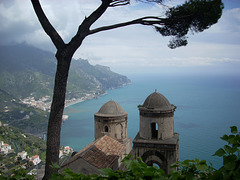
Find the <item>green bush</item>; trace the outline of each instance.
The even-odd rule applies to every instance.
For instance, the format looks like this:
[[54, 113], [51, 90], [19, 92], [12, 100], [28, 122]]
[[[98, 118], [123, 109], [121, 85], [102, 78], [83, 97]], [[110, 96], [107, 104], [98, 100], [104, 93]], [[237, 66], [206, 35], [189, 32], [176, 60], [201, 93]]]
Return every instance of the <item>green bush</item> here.
[[29, 173], [24, 169], [21, 168], [21, 169], [16, 170], [12, 172], [12, 174], [8, 176], [0, 175], [0, 180], [35, 180], [35, 176], [33, 175], [26, 174]]

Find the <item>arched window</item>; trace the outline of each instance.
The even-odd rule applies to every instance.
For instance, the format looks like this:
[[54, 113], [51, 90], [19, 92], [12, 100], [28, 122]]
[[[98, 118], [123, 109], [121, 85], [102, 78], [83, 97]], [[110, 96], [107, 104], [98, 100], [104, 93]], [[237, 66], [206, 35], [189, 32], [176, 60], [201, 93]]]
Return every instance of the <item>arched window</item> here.
[[157, 139], [158, 137], [158, 124], [156, 123], [151, 123], [151, 129], [152, 137], [153, 139]]
[[106, 127], [104, 128], [105, 132], [108, 132], [109, 130], [108, 126], [104, 126]]

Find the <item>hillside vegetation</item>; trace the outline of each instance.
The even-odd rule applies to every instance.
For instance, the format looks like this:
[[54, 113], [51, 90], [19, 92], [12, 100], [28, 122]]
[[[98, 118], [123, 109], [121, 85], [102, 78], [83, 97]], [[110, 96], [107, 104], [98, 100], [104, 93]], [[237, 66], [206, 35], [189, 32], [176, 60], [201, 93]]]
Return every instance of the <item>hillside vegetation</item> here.
[[40, 135], [45, 132], [46, 132], [48, 119], [48, 112], [38, 109], [31, 107], [26, 106], [28, 105], [21, 104], [17, 98], [15, 98], [6, 92], [0, 89], [0, 121], [9, 125], [12, 126], [18, 127], [26, 132], [36, 135]]
[[[46, 132], [50, 104], [51, 102], [54, 83], [54, 79], [56, 68], [56, 60], [54, 54], [34, 47], [23, 44], [7, 46], [0, 46], [0, 121], [24, 130], [26, 132], [37, 135]], [[120, 75], [111, 71], [109, 67], [98, 65], [90, 65], [88, 61], [80, 59], [78, 60], [73, 59], [71, 65], [67, 89], [66, 100], [71, 103], [78, 99], [92, 95], [89, 97], [93, 98], [105, 93], [107, 89], [117, 88], [129, 83], [131, 81], [125, 76]], [[28, 104], [24, 102], [29, 102]]]
[[17, 128], [9, 126], [5, 127], [1, 126], [0, 129], [0, 141], [4, 141], [4, 143], [11, 145], [14, 154], [16, 154], [23, 151], [26, 151], [29, 157], [33, 156], [34, 155], [39, 154], [41, 159], [44, 161], [45, 159], [46, 143], [44, 140], [29, 134]]
[[[1, 89], [10, 94], [16, 98], [25, 98], [31, 96], [35, 97], [37, 99], [46, 96], [52, 96], [54, 77], [56, 69], [56, 60], [54, 54], [52, 53], [41, 50], [34, 47], [21, 44], [22, 45], [4, 46], [0, 46], [0, 85]], [[120, 87], [125, 84], [130, 83], [130, 80], [125, 76], [120, 75], [111, 71], [109, 67], [98, 65], [90, 65], [88, 61], [80, 59], [78, 60], [73, 59], [72, 61], [68, 83], [67, 92], [67, 99], [83, 97], [86, 93], [93, 92], [100, 94], [104, 93], [108, 89]]]

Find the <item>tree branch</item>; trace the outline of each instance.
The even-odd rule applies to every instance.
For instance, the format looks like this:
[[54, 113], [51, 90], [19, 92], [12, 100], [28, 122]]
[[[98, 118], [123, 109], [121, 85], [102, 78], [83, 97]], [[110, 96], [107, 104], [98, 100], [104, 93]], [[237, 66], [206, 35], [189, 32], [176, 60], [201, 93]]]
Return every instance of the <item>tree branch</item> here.
[[111, 4], [109, 6], [111, 7], [122, 6], [130, 4], [130, 0], [112, 0]]
[[83, 21], [82, 25], [88, 27], [86, 28], [90, 28], [90, 27], [94, 22], [98, 20], [107, 9], [110, 5], [112, 1], [113, 0], [103, 0], [101, 5], [88, 17]]
[[137, 0], [137, 1], [145, 3], [157, 3], [161, 4], [163, 1], [164, 0]]
[[61, 37], [55, 29], [51, 24], [43, 11], [41, 6], [39, 0], [31, 0], [34, 10], [38, 18], [38, 19], [47, 35], [50, 37], [53, 43], [57, 49], [62, 49], [65, 45], [65, 44]]
[[117, 24], [106, 26], [101, 27], [91, 30], [90, 30], [88, 34], [93, 34], [103, 31], [114, 29], [121, 27], [127, 26], [130, 25], [138, 24], [147, 25], [164, 25], [166, 20], [166, 19], [158, 17], [152, 16], [146, 16], [148, 17], [144, 17], [130, 21]]
[[74, 53], [80, 46], [84, 38], [88, 35], [90, 30], [89, 30], [92, 24], [100, 18], [101, 16], [107, 9], [110, 5], [112, 1], [113, 0], [102, 0], [102, 2], [100, 6], [88, 17], [86, 17], [79, 27], [77, 32], [76, 34], [71, 40], [68, 44], [68, 46], [71, 50]]

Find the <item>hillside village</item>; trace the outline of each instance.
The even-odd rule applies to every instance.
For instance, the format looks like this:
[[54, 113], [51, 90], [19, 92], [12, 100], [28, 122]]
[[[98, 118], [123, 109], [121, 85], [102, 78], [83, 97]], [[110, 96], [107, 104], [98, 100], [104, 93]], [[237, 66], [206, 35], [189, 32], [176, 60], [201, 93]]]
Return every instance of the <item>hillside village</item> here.
[[[32, 136], [28, 134], [19, 131], [14, 128], [4, 124], [0, 121], [0, 163], [0, 170], [1, 174], [10, 175], [17, 169], [22, 168], [27, 170], [28, 174], [42, 176], [44, 171], [43, 172], [45, 162], [45, 158], [44, 154], [41, 150], [37, 150], [29, 147], [27, 143], [31, 143], [35, 146], [39, 146], [28, 137], [32, 138]], [[67, 161], [73, 152], [72, 148], [68, 146], [62, 146], [59, 151], [59, 157], [61, 162]], [[38, 139], [38, 141], [44, 141], [36, 137], [33, 137]], [[26, 146], [22, 146], [23, 143]], [[22, 141], [25, 140], [26, 142]]]
[[51, 101], [50, 96], [45, 96], [39, 99], [40, 100], [34, 100], [36, 99], [32, 96], [25, 98], [21, 100], [21, 103], [26, 104], [26, 105], [40, 109], [44, 111], [49, 111], [50, 109]]
[[[30, 106], [44, 111], [50, 112], [51, 101], [51, 97], [49, 96], [45, 96], [39, 99], [38, 100], [33, 97], [35, 96], [29, 96], [29, 97], [22, 99], [20, 99], [20, 102], [23, 104], [25, 104], [30, 107]], [[92, 99], [94, 98], [98, 98], [99, 94], [96, 93], [96, 92], [93, 92], [89, 93], [84, 93], [83, 97], [79, 98], [75, 98], [69, 99], [65, 101], [65, 105], [66, 107], [73, 104], [85, 101], [86, 100]], [[8, 107], [5, 107], [5, 111], [3, 112], [8, 112]]]

